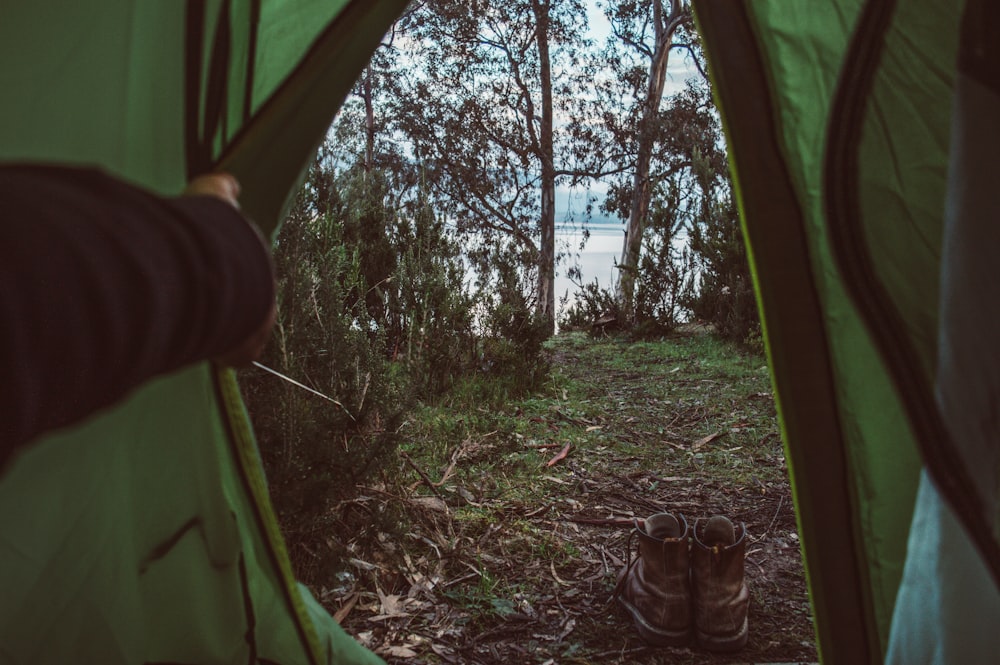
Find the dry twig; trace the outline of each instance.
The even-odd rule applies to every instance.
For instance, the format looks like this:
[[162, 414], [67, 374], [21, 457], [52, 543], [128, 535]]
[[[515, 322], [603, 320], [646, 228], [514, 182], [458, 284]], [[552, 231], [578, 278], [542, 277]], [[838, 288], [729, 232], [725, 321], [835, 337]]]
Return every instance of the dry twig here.
[[426, 474], [413, 460], [405, 451], [400, 450], [399, 453], [408, 464], [416, 471], [423, 481], [438, 498], [444, 501], [444, 497], [440, 493], [435, 485]]

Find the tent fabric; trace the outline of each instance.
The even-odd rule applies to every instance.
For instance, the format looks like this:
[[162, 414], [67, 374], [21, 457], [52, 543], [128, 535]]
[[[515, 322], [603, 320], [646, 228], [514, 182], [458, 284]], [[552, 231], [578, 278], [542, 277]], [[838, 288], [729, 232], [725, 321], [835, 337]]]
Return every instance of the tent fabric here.
[[[982, 502], [984, 512], [973, 519], [971, 536], [996, 533], [1000, 460], [996, 407], [1000, 393], [1000, 362], [996, 361], [995, 343], [1000, 335], [1000, 320], [989, 287], [996, 273], [995, 248], [1000, 247], [1000, 206], [996, 199], [1000, 173], [990, 166], [1000, 147], [1000, 135], [994, 125], [1000, 111], [1000, 53], [997, 42], [1000, 14], [994, 13], [991, 22], [983, 13], [987, 6], [970, 3], [963, 21], [960, 67], [955, 87], [947, 199], [944, 221], [936, 399], [941, 413], [973, 489]], [[897, 601], [887, 663], [949, 663], [982, 661], [984, 655], [1000, 652], [1000, 633], [995, 629], [1000, 612], [1000, 592], [992, 580], [991, 571], [951, 505], [940, 494], [931, 478], [924, 474], [914, 516], [905, 571]]]
[[[1000, 393], [1000, 364], [994, 361], [994, 343], [1000, 330], [1000, 323], [991, 289], [996, 267], [994, 250], [1000, 243], [1000, 229], [996, 224], [1000, 211], [995, 195], [1000, 178], [993, 165], [1000, 138], [994, 124], [1000, 105], [1000, 12], [990, 3], [970, 1], [964, 18], [952, 120], [952, 144], [942, 251], [942, 282], [936, 386], [938, 408], [948, 432], [953, 462], [963, 474], [962, 490], [973, 497], [960, 505], [950, 496], [945, 497], [957, 508], [969, 506], [961, 517], [996, 580], [1000, 580], [1000, 450], [997, 445], [996, 407]], [[942, 481], [937, 473], [933, 479], [940, 488]]]
[[[809, 120], [823, 120], [836, 83], [837, 58], [845, 46], [853, 18], [843, 6], [802, 7], [797, 12], [775, 5], [766, 17], [776, 24], [768, 53], [759, 43], [761, 3], [700, 3], [696, 10], [718, 102], [722, 112], [757, 290], [796, 505], [820, 647], [826, 662], [872, 663], [882, 648], [872, 598], [871, 570], [862, 525], [882, 516], [881, 511], [861, 512], [859, 499], [881, 488], [852, 472], [854, 463], [845, 450], [845, 440], [864, 443], [864, 433], [855, 414], [870, 407], [886, 417], [867, 421], [870, 426], [899, 420], [885, 396], [886, 382], [876, 370], [871, 385], [849, 372], [878, 367], [878, 359], [834, 274], [835, 269], [815, 220], [821, 216], [823, 126]], [[867, 533], [890, 544], [904, 542], [908, 516], [899, 525], [886, 518]], [[867, 396], [845, 404], [848, 395], [839, 380], [870, 386]], [[767, 94], [776, 79], [785, 86], [780, 99]], [[895, 458], [900, 467], [908, 463], [906, 454]], [[853, 448], [859, 457], [868, 450], [858, 444]], [[809, 63], [799, 70], [788, 63]]]
[[[267, 493], [256, 445], [231, 372], [200, 364], [153, 381], [81, 425], [48, 435], [15, 458], [0, 478], [0, 570], [4, 570], [0, 609], [0, 660], [29, 663], [377, 663], [382, 661], [347, 635], [293, 577]], [[339, 106], [384, 33], [406, 4], [401, 1], [222, 0], [155, 3], [110, 0], [87, 3], [70, 2], [16, 3], [4, 9], [0, 32], [0, 85], [7, 101], [0, 110], [0, 160], [90, 165], [162, 194], [175, 194], [196, 173], [226, 167], [242, 181], [244, 210], [265, 230], [274, 233], [283, 208]], [[31, 223], [4, 218], [2, 223]]]
[[[829, 663], [894, 662], [985, 662], [994, 651], [994, 632], [980, 630], [1000, 619], [996, 582], [999, 578], [996, 398], [1000, 368], [992, 361], [995, 309], [987, 289], [996, 241], [995, 169], [990, 168], [995, 149], [996, 86], [966, 131], [969, 145], [956, 155], [956, 92], [964, 89], [955, 65], [976, 57], [981, 80], [998, 71], [996, 12], [985, 2], [937, 3], [918, 0], [840, 2], [833, 5], [702, 0], [695, 7], [724, 124], [770, 359], [797, 510], [821, 657]], [[945, 220], [975, 218], [968, 226]]]

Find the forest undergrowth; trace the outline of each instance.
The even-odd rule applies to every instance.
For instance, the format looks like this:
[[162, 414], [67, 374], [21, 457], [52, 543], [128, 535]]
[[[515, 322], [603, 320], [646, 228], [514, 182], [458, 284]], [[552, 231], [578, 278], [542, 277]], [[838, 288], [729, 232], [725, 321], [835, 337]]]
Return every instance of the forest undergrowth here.
[[[545, 344], [550, 373], [541, 388], [514, 400], [492, 390], [487, 376], [464, 380], [434, 403], [416, 406], [399, 426], [399, 448], [343, 500], [286, 534], [296, 571], [348, 631], [391, 663], [724, 663], [815, 662], [817, 656], [793, 508], [765, 358], [739, 350], [697, 326], [685, 326], [661, 341], [643, 342], [565, 332]], [[747, 531], [746, 576], [751, 595], [749, 644], [735, 655], [713, 655], [695, 648], [651, 648], [641, 643], [628, 618], [611, 600], [616, 578], [631, 554], [626, 549], [633, 520], [661, 511], [681, 512], [690, 520], [719, 513], [745, 523]]]

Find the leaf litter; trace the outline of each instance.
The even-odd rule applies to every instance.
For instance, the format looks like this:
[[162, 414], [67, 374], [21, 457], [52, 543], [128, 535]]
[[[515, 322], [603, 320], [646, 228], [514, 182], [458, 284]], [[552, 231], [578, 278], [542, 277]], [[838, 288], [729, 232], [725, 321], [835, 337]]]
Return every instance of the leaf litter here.
[[[578, 335], [561, 335], [550, 344], [553, 382], [545, 394], [502, 408], [479, 424], [468, 423], [460, 441], [433, 449], [431, 431], [400, 456], [398, 479], [387, 476], [382, 486], [361, 488], [370, 510], [398, 514], [399, 532], [347, 544], [357, 550], [336, 588], [317, 588], [317, 596], [349, 632], [390, 663], [453, 663], [489, 665], [503, 663], [717, 663], [816, 662], [817, 655], [789, 485], [766, 369], [759, 358], [740, 356], [710, 338], [676, 338], [658, 343], [627, 344], [613, 339], [594, 340]], [[683, 513], [689, 520], [720, 513], [747, 524], [746, 578], [751, 594], [749, 643], [738, 654], [711, 654], [696, 648], [650, 648], [639, 639], [628, 616], [611, 600], [618, 573], [636, 553], [627, 551], [629, 531], [649, 515], [663, 510]]]

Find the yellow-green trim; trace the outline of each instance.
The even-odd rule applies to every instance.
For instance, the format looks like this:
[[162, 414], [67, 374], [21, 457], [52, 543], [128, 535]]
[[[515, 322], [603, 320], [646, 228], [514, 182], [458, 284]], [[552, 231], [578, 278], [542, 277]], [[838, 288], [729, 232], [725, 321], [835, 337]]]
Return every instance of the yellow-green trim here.
[[305, 649], [314, 665], [320, 665], [326, 662], [324, 652], [314, 625], [299, 591], [285, 544], [270, 498], [257, 445], [238, 385], [235, 372], [231, 369], [215, 368], [215, 383], [218, 393], [221, 414], [224, 419], [242, 482], [248, 493], [272, 563], [280, 576], [285, 597], [294, 616], [299, 633], [305, 643]]

